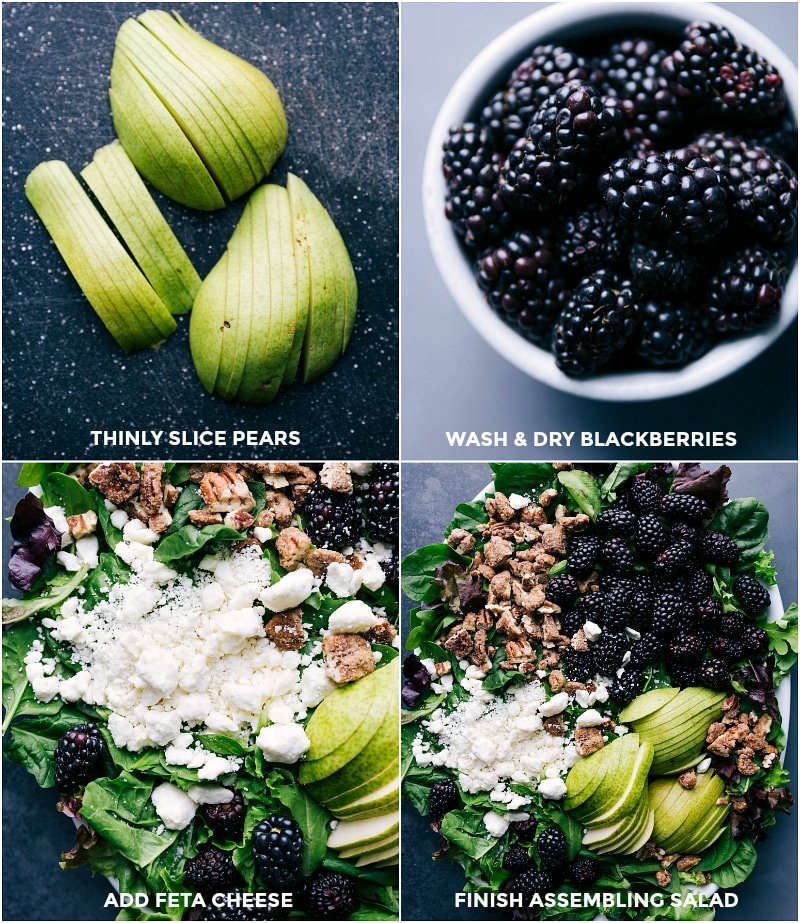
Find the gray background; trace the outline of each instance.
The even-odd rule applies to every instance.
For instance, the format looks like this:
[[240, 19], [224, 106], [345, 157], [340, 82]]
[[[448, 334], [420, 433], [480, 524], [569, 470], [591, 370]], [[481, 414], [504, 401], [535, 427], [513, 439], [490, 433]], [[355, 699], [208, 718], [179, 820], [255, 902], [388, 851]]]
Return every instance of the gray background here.
[[[402, 465], [402, 556], [424, 545], [441, 541], [444, 528], [451, 521], [456, 504], [473, 499], [489, 483], [492, 474], [486, 464], [418, 464]], [[463, 889], [464, 877], [459, 865], [443, 860], [434, 864], [430, 856], [438, 847], [439, 837], [430, 830], [429, 824], [407, 801], [402, 804], [402, 874], [403, 918], [409, 920], [468, 920], [497, 919], [489, 911], [454, 909], [453, 893]], [[753, 875], [738, 889], [739, 907], [717, 912], [717, 920], [797, 920], [797, 810], [795, 806], [790, 816], [779, 816], [777, 825], [768, 829], [768, 839], [758, 846], [759, 860]], [[768, 546], [774, 550], [782, 598], [785, 606], [797, 599], [797, 470], [795, 464], [731, 463], [733, 474], [728, 488], [731, 497], [761, 497], [770, 512], [770, 538]], [[797, 671], [792, 676], [791, 718], [785, 764], [793, 774], [792, 791], [797, 796]], [[410, 601], [404, 598], [402, 631], [407, 632]], [[720, 462], [708, 462], [708, 467], [716, 467]]]
[[[739, 435], [736, 458], [795, 459], [797, 442], [797, 327], [795, 322], [772, 347], [736, 375], [693, 395], [647, 404], [615, 404], [583, 400], [554, 390], [528, 377], [497, 354], [468, 324], [441, 279], [430, 252], [423, 220], [421, 189], [423, 161], [433, 121], [452, 84], [478, 52], [505, 29], [546, 4], [536, 3], [410, 3], [403, 5], [401, 29], [404, 68], [402, 74], [402, 157], [403, 167], [402, 234], [403, 259], [402, 458], [407, 459], [485, 459], [486, 449], [450, 449], [444, 431], [545, 431], [654, 429], [663, 430], [733, 430]], [[797, 7], [795, 3], [722, 3], [770, 37], [796, 62], [797, 58]], [[525, 458], [531, 449], [514, 448], [510, 445], [494, 453], [503, 458]], [[609, 453], [603, 449], [581, 449], [581, 458], [604, 458]], [[617, 458], [634, 458], [641, 450], [616, 449]], [[674, 457], [687, 457], [683, 450], [675, 450]]]
[[[4, 454], [7, 459], [78, 458], [89, 452], [90, 429], [207, 429], [301, 430], [302, 443], [296, 451], [305, 457], [393, 458], [397, 456], [398, 358], [398, 11], [395, 3], [200, 3], [3, 4], [3, 22]], [[358, 279], [359, 303], [355, 329], [347, 354], [319, 381], [282, 390], [267, 407], [230, 404], [206, 393], [194, 371], [188, 347], [188, 314], [162, 348], [125, 355], [95, 316], [26, 199], [22, 188], [28, 172], [43, 159], [63, 159], [77, 172], [90, 161], [96, 148], [114, 139], [107, 93], [114, 40], [119, 26], [130, 14], [154, 7], [178, 10], [198, 32], [264, 69], [279, 89], [289, 121], [289, 144], [267, 181], [283, 183], [288, 169], [304, 178], [332, 215], [346, 241]], [[155, 192], [155, 198], [202, 277], [220, 258], [248, 196], [217, 213], [194, 212]], [[177, 457], [230, 457], [231, 447], [177, 450]], [[260, 447], [259, 457], [283, 457], [286, 447]]]

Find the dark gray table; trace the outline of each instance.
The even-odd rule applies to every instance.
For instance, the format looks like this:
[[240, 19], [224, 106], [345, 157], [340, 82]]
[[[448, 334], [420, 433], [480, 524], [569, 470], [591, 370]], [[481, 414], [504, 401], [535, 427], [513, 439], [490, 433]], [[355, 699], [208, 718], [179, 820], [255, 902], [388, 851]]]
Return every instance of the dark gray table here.
[[[206, 394], [194, 372], [188, 347], [188, 317], [161, 349], [125, 356], [96, 317], [25, 198], [22, 190], [27, 173], [43, 159], [63, 158], [76, 173], [91, 159], [94, 151], [114, 138], [106, 89], [115, 37], [122, 20], [145, 7], [129, 3], [3, 4], [4, 126], [3, 130], [4, 454], [7, 458], [85, 457], [92, 429], [208, 429], [301, 430], [302, 442], [296, 452], [305, 457], [395, 458], [397, 453], [398, 155], [398, 11], [394, 3], [224, 3], [218, 4], [152, 3], [147, 6], [178, 10], [202, 34], [263, 68], [280, 90], [290, 125], [290, 144], [268, 180], [283, 183], [288, 169], [304, 178], [330, 211], [348, 246], [359, 283], [358, 319], [349, 350], [332, 371], [312, 385], [288, 388], [268, 407], [233, 405]], [[245, 202], [212, 214], [193, 212], [156, 193], [156, 199], [202, 276], [219, 260]], [[177, 457], [229, 458], [234, 448], [173, 451]], [[257, 449], [258, 457], [283, 457], [286, 447]], [[126, 452], [110, 450], [104, 454], [120, 457]]]
[[[471, 500], [490, 481], [490, 472], [486, 464], [418, 464], [402, 466], [402, 550], [404, 556], [423, 545], [440, 541], [457, 503]], [[488, 911], [454, 909], [453, 893], [463, 889], [464, 877], [460, 866], [445, 860], [434, 864], [429, 856], [438, 846], [438, 838], [410, 804], [402, 803], [402, 874], [403, 920], [470, 920], [497, 919]], [[780, 816], [777, 825], [769, 829], [769, 838], [759, 846], [759, 862], [751, 878], [737, 890], [739, 900], [738, 908], [718, 911], [717, 920], [797, 920], [797, 810], [795, 806], [790, 817]], [[731, 497], [762, 497], [770, 512], [770, 546], [774, 551], [784, 605], [797, 599], [797, 470], [795, 464], [732, 464], [733, 474], [730, 484]], [[792, 677], [792, 700], [786, 765], [793, 774], [792, 790], [797, 798], [797, 673]], [[407, 632], [409, 604], [404, 599], [403, 626]]]
[[[731, 457], [793, 459], [797, 450], [797, 325], [793, 325], [769, 350], [738, 373], [713, 386], [688, 396], [646, 404], [587, 401], [552, 389], [516, 369], [485, 342], [464, 318], [441, 278], [430, 251], [422, 212], [422, 167], [430, 132], [439, 108], [461, 72], [489, 42], [519, 20], [547, 3], [468, 3], [455, 7], [450, 3], [410, 3], [403, 6], [402, 27], [403, 60], [414, 63], [402, 70], [402, 140], [403, 188], [402, 229], [403, 265], [402, 457], [407, 460], [485, 460], [485, 448], [450, 449], [445, 431], [542, 431], [713, 430], [738, 432], [739, 441]], [[722, 4], [761, 30], [797, 61], [797, 4], [761, 2]], [[640, 449], [607, 449], [581, 449], [581, 458], [637, 458]], [[510, 444], [495, 454], [504, 459], [527, 459], [531, 448], [516, 448]], [[693, 450], [676, 450], [671, 457], [688, 458]]]

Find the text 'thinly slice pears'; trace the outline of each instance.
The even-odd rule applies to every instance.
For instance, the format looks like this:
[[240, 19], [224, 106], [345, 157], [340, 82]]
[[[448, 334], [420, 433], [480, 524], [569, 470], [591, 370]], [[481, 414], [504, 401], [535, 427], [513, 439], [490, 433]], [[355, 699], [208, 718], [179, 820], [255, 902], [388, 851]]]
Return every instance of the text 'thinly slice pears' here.
[[173, 315], [190, 311], [201, 280], [185, 251], [163, 216], [120, 143], [116, 141], [95, 151], [94, 159], [80, 174], [91, 190], [151, 285]]
[[28, 176], [25, 186], [26, 195], [43, 223], [87, 299], [118, 344], [127, 352], [158, 345], [177, 328], [176, 322], [134, 261], [118, 240], [67, 165], [61, 161], [48, 161], [37, 166]]
[[[285, 114], [275, 87], [263, 73], [249, 63], [203, 38], [178, 16], [162, 11], [149, 11], [122, 24], [115, 46], [110, 97], [115, 128], [133, 163], [161, 192], [184, 204], [205, 210], [216, 209], [250, 191], [267, 175], [285, 147], [288, 132]], [[158, 155], [148, 125], [159, 125]], [[147, 90], [137, 97], [132, 87], [144, 83]], [[187, 157], [187, 145], [197, 158]], [[144, 129], [138, 120], [145, 118]]]

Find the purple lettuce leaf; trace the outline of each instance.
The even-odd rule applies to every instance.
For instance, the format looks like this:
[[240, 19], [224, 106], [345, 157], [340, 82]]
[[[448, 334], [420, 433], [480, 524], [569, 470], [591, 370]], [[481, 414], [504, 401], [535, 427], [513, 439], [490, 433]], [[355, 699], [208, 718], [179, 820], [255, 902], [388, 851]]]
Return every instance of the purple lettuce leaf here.
[[10, 524], [11, 535], [14, 540], [9, 563], [9, 578], [12, 585], [23, 591], [31, 590], [50, 559], [54, 556], [60, 547], [61, 537], [52, 520], [45, 514], [41, 500], [32, 493], [28, 493], [18, 502]]
[[728, 467], [724, 465], [711, 472], [697, 464], [680, 463], [671, 488], [674, 493], [694, 495], [705, 501], [713, 512], [720, 509], [728, 499], [728, 494], [726, 486], [732, 472]]

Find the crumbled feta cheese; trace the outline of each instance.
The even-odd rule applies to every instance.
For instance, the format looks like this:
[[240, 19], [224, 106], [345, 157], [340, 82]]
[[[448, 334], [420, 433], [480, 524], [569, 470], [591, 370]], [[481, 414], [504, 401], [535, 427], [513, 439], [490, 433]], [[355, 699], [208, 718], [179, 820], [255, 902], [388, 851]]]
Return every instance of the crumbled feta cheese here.
[[152, 647], [145, 650], [139, 657], [136, 663], [136, 672], [144, 681], [162, 697], [167, 697], [177, 688], [178, 680], [179, 664], [169, 651]]
[[370, 555], [366, 559], [362, 568], [357, 572], [360, 577], [362, 585], [373, 592], [377, 591], [385, 582], [385, 574], [376, 555]]
[[202, 780], [212, 780], [236, 771], [240, 764], [239, 762], [226, 758], [215, 755], [210, 755], [205, 758], [203, 765], [198, 770], [198, 778]]
[[317, 665], [311, 665], [303, 672], [301, 681], [300, 698], [303, 704], [309, 708], [314, 707], [321, 703], [324, 699], [337, 685], [330, 680], [322, 667]]
[[346, 562], [333, 562], [328, 565], [325, 580], [326, 584], [338, 598], [343, 598], [355, 596], [362, 584], [361, 570], [356, 571]]
[[617, 725], [615, 729], [614, 728], [614, 733], [618, 736], [623, 736], [629, 732], [629, 727], [622, 725]]
[[71, 536], [64, 509], [59, 506], [53, 506], [45, 508], [42, 512], [52, 520], [56, 529], [61, 535], [61, 547], [63, 548], [69, 545], [71, 541]]
[[187, 794], [196, 804], [226, 804], [231, 802], [234, 798], [234, 794], [233, 790], [221, 786], [205, 785], [196, 785], [189, 788]]
[[226, 599], [225, 593], [222, 587], [219, 583], [213, 581], [204, 587], [201, 593], [202, 604], [206, 610], [220, 610], [225, 603]]
[[538, 790], [545, 798], [552, 800], [557, 800], [562, 798], [566, 795], [567, 789], [565, 782], [559, 778], [546, 778], [539, 783]]
[[65, 551], [59, 551], [56, 556], [56, 560], [60, 564], [69, 572], [78, 572], [81, 568], [81, 562], [76, 555]]
[[123, 510], [116, 510], [110, 514], [110, 523], [116, 528], [121, 530], [129, 520], [128, 514]]
[[510, 823], [506, 816], [498, 814], [495, 812], [491, 811], [484, 814], [483, 822], [489, 834], [495, 837], [502, 837], [508, 830]]
[[602, 725], [604, 718], [596, 709], [589, 709], [578, 716], [576, 723], [576, 727], [592, 727]]
[[35, 697], [41, 702], [46, 703], [55, 698], [59, 691], [60, 679], [56, 676], [48, 676], [44, 677], [37, 677], [30, 681]]
[[636, 641], [641, 639], [641, 633], [633, 628], [626, 627], [625, 632], [631, 639]]
[[97, 535], [89, 535], [76, 540], [76, 551], [78, 558], [86, 564], [90, 568], [98, 567], [99, 559], [99, 541]]
[[261, 601], [271, 612], [281, 612], [299, 605], [310, 596], [314, 588], [314, 578], [312, 572], [306, 568], [300, 568], [288, 573], [276, 583], [264, 589], [259, 596]]
[[191, 823], [195, 815], [197, 806], [193, 800], [177, 786], [169, 782], [165, 782], [156, 787], [152, 792], [151, 799], [157, 813], [167, 829], [176, 830], [183, 830]]
[[569, 695], [565, 692], [559, 692], [540, 705], [538, 710], [540, 714], [549, 717], [559, 714], [565, 710], [569, 703]]
[[583, 708], [587, 708], [590, 707], [592, 696], [587, 690], [584, 689], [575, 691], [575, 702]]
[[73, 642], [83, 634], [84, 630], [79, 620], [74, 614], [55, 621], [52, 634], [55, 639], [69, 642]]
[[697, 772], [702, 774], [707, 772], [711, 766], [711, 759], [712, 758], [708, 757], [704, 759], [697, 765], [696, 770]]
[[511, 493], [508, 497], [509, 503], [514, 510], [520, 510], [526, 508], [530, 502], [528, 498], [522, 495], [515, 493]]
[[588, 641], [592, 642], [597, 640], [602, 635], [602, 628], [594, 622], [589, 620], [583, 624], [583, 631]]
[[598, 684], [594, 694], [596, 702], [604, 703], [608, 701], [609, 696], [609, 692], [606, 686], [602, 684]]
[[297, 762], [309, 749], [311, 745], [310, 741], [302, 727], [296, 724], [288, 725], [271, 725], [262, 729], [259, 733], [255, 743], [262, 751], [266, 759], [276, 763], [289, 764]]
[[91, 678], [87, 671], [81, 671], [64, 680], [59, 683], [58, 692], [59, 696], [66, 702], [75, 702], [82, 698], [88, 690]]
[[263, 544], [272, 539], [273, 535], [271, 528], [257, 526], [253, 529], [253, 533], [256, 539]]
[[137, 543], [148, 545], [153, 545], [158, 539], [158, 534], [147, 527], [144, 523], [139, 520], [134, 518], [129, 520], [123, 527], [123, 541], [130, 544]]
[[369, 606], [360, 600], [353, 600], [341, 606], [331, 614], [328, 623], [329, 630], [335, 634], [366, 632], [377, 623], [378, 619]]

